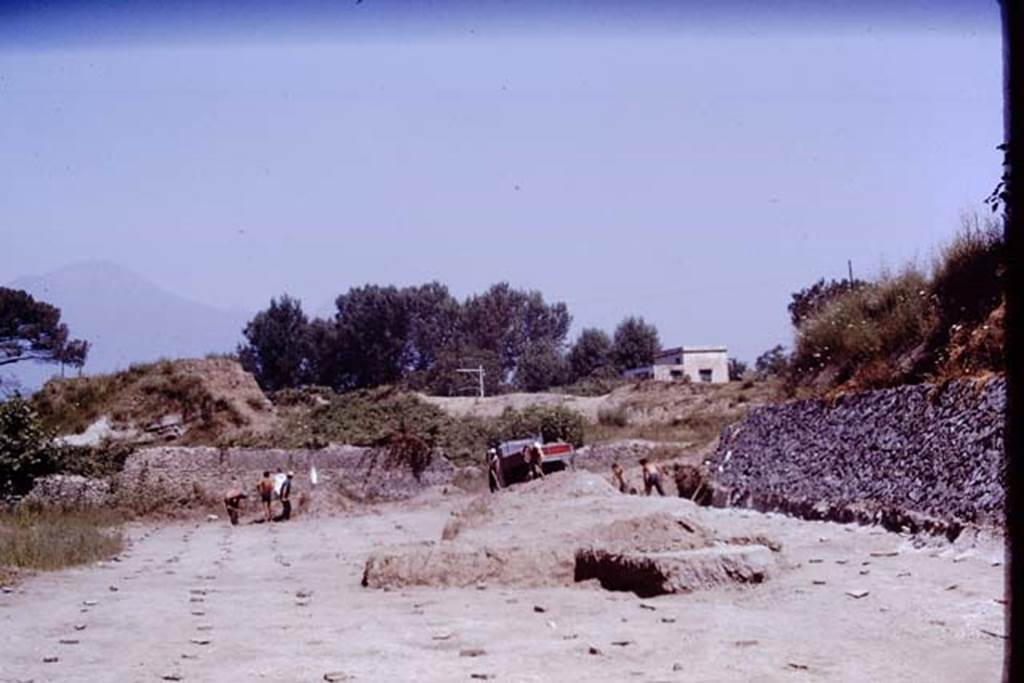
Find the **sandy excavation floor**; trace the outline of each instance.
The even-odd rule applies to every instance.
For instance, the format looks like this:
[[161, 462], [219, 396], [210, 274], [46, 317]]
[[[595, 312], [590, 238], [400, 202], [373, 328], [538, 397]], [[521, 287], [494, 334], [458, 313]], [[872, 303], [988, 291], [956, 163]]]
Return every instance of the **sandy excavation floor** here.
[[[916, 549], [907, 538], [873, 529], [803, 521], [742, 511], [701, 510], [702, 519], [735, 533], [768, 533], [781, 542], [788, 568], [761, 585], [643, 599], [590, 586], [524, 589], [493, 585], [445, 589], [422, 587], [383, 591], [360, 586], [367, 554], [393, 545], [437, 542], [451, 510], [466, 504], [467, 497], [432, 494], [415, 502], [382, 506], [343, 516], [299, 519], [287, 524], [229, 527], [224, 521], [132, 527], [132, 545], [116, 562], [28, 578], [0, 599], [0, 681], [319, 681], [324, 680], [387, 681], [976, 681], [999, 680], [1003, 645], [1003, 572], [997, 551], [938, 545]], [[543, 530], [544, 508], [539, 503], [528, 522]], [[676, 509], [682, 501], [666, 499], [637, 504]], [[865, 597], [853, 598], [846, 591], [869, 591]]]

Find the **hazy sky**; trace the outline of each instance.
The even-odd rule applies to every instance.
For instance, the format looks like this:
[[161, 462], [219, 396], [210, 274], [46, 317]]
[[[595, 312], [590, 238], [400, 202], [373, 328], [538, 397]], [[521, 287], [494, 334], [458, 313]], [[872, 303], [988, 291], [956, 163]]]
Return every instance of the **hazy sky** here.
[[294, 2], [286, 14], [258, 1], [244, 11], [216, 3], [192, 3], [187, 13], [154, 3], [26, 3], [0, 11], [0, 283], [88, 258], [125, 264], [168, 290], [218, 306], [255, 310], [287, 290], [316, 312], [353, 284], [445, 281], [460, 298], [502, 279], [569, 303], [575, 326], [611, 327], [626, 314], [641, 314], [659, 327], [664, 344], [725, 344], [744, 360], [792, 336], [785, 308], [791, 292], [821, 277], [845, 277], [847, 258], [862, 278], [915, 257], [924, 262], [957, 229], [962, 211], [977, 210], [1001, 173], [1001, 51], [997, 3], [856, 3], [858, 15], [829, 2], [719, 3], [713, 14], [686, 3], [565, 3], [556, 11], [531, 3], [364, 3]]

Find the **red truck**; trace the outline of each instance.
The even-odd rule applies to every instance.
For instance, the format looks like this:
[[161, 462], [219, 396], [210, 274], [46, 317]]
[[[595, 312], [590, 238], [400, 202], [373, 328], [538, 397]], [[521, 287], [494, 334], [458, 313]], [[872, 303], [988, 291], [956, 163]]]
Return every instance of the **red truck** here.
[[[503, 442], [496, 447], [492, 456], [495, 462], [489, 469], [490, 488], [492, 492], [518, 482], [527, 480], [529, 476], [529, 467], [525, 459], [524, 451], [533, 444], [539, 442], [540, 438], [527, 438]], [[553, 442], [541, 445], [544, 456], [542, 468], [545, 474], [574, 467], [575, 451], [573, 445], [565, 442]]]

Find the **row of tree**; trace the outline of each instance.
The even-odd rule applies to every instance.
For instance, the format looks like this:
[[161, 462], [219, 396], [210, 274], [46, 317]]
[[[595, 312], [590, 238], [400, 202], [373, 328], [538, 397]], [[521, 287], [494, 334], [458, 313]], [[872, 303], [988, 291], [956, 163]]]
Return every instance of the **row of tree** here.
[[338, 297], [333, 317], [309, 319], [298, 300], [283, 294], [250, 321], [244, 331], [246, 342], [237, 349], [241, 362], [267, 391], [314, 384], [340, 390], [399, 383], [440, 395], [464, 394], [471, 379], [458, 369], [483, 367], [485, 388], [489, 394], [511, 387], [529, 391], [537, 391], [595, 376], [617, 376], [622, 369], [651, 363], [660, 346], [657, 329], [640, 318], [628, 317], [610, 334], [590, 327], [567, 349], [567, 337], [572, 319], [565, 302], [547, 303], [540, 292], [518, 290], [505, 283], [495, 284], [485, 292], [459, 301], [439, 282], [404, 288], [370, 285], [353, 288]]

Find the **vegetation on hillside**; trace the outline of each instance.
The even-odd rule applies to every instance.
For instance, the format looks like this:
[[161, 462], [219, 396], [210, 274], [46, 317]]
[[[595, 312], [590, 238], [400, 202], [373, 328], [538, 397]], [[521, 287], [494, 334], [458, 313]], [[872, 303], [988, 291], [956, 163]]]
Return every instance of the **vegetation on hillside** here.
[[[49, 382], [32, 397], [32, 404], [48, 429], [61, 434], [78, 434], [102, 416], [107, 416], [115, 426], [148, 429], [154, 421], [167, 416], [179, 416], [181, 423], [190, 425], [189, 432], [193, 440], [220, 433], [231, 427], [238, 428], [247, 425], [244, 413], [260, 406], [242, 406], [211, 389], [210, 378], [204, 374], [211, 364], [221, 363], [227, 365], [228, 361], [207, 360], [203, 361], [163, 361], [147, 364], [137, 364], [122, 372]], [[262, 396], [248, 396], [251, 402], [265, 402]]]
[[272, 396], [284, 418], [276, 430], [267, 434], [234, 438], [227, 443], [234, 445], [319, 448], [332, 443], [386, 448], [395, 442], [413, 437], [428, 447], [441, 449], [458, 462], [479, 461], [485, 449], [505, 440], [541, 434], [546, 441], [564, 440], [582, 446], [585, 436], [585, 421], [581, 415], [565, 408], [533, 406], [520, 410], [509, 409], [497, 418], [453, 417], [409, 392], [394, 387], [387, 386], [338, 394], [325, 388], [281, 391]]
[[801, 308], [793, 353], [787, 357], [779, 347], [764, 362], [765, 369], [786, 377], [790, 390], [869, 389], [921, 381], [941, 381], [953, 377], [1003, 369], [1003, 279], [1005, 251], [1001, 228], [997, 223], [966, 220], [960, 232], [942, 249], [929, 270], [912, 264], [895, 274], [885, 274], [875, 281], [827, 289], [827, 296], [819, 290], [814, 306]]

